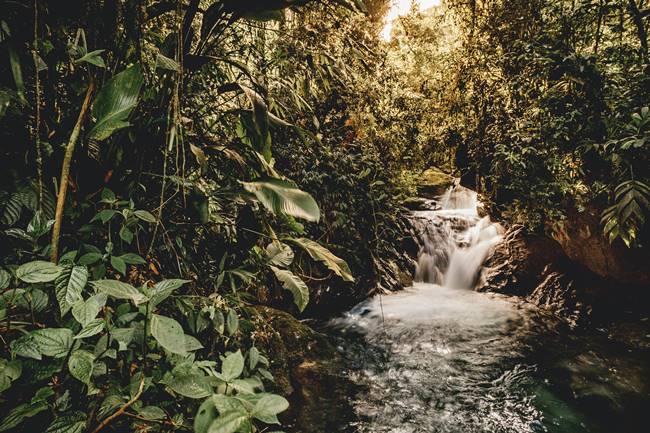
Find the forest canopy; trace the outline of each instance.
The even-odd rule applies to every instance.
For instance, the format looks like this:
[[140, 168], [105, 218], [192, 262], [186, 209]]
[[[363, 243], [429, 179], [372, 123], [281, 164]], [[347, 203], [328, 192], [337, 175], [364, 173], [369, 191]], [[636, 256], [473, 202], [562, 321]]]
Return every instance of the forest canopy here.
[[571, 213], [595, 208], [609, 241], [637, 249], [648, 237], [645, 219], [650, 211], [650, 126], [648, 28], [650, 5], [644, 0], [446, 0], [392, 16], [390, 0], [177, 0], [0, 1], [0, 314], [2, 342], [0, 346], [0, 431], [27, 431], [46, 426], [48, 432], [149, 431], [254, 432], [275, 424], [289, 404], [272, 380], [280, 364], [265, 349], [275, 332], [260, 306], [269, 306], [302, 317], [323, 317], [365, 297], [369, 291], [398, 288], [407, 228], [403, 218], [404, 201], [415, 194], [421, 171], [435, 166], [481, 194], [495, 216], [552, 236]]

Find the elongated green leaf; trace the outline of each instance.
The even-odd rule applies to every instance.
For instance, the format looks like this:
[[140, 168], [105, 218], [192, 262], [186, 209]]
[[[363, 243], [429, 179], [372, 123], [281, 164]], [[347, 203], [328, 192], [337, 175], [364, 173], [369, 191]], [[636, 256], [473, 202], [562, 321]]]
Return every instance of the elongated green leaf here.
[[91, 321], [87, 324], [84, 327], [73, 339], [81, 339], [90, 337], [98, 334], [104, 329], [105, 325], [105, 321], [100, 318]]
[[186, 341], [184, 332], [180, 324], [174, 319], [164, 316], [153, 314], [151, 320], [151, 334], [162, 347], [172, 353], [179, 354], [186, 354]]
[[288, 240], [298, 245], [306, 251], [313, 259], [324, 263], [327, 267], [344, 280], [347, 281], [353, 282], [354, 280], [348, 265], [344, 260], [338, 257], [324, 247], [312, 240], [305, 238], [290, 238]]
[[11, 275], [5, 270], [4, 269], [0, 269], [0, 290], [4, 289], [8, 287], [11, 279]]
[[34, 261], [21, 265], [16, 272], [16, 276], [21, 280], [27, 283], [41, 283], [54, 281], [61, 271], [60, 267], [50, 262], [42, 261]]
[[90, 283], [97, 291], [117, 299], [124, 299], [133, 301], [137, 305], [147, 300], [147, 298], [134, 287], [132, 285], [116, 280], [98, 280]]
[[25, 419], [33, 416], [49, 408], [46, 402], [40, 402], [35, 404], [25, 403], [16, 407], [6, 414], [0, 423], [0, 432], [9, 430], [21, 424]]
[[288, 270], [281, 269], [274, 266], [269, 266], [275, 275], [282, 283], [284, 288], [288, 290], [293, 294], [294, 302], [301, 312], [305, 309], [309, 301], [309, 289], [302, 279]]
[[137, 105], [138, 98], [143, 82], [143, 77], [139, 65], [133, 65], [111, 78], [102, 88], [99, 92], [92, 108], [92, 114], [95, 120], [95, 124], [89, 133], [88, 138], [92, 140], [104, 140], [117, 130], [130, 126], [128, 119], [132, 111]]
[[57, 417], [49, 426], [45, 433], [81, 433], [84, 431], [86, 424], [86, 415], [83, 413], [78, 411], [72, 413]]
[[283, 214], [289, 215], [294, 217], [316, 222], [320, 220], [320, 211], [317, 204], [311, 195], [297, 188], [293, 183], [278, 179], [266, 178], [251, 182], [242, 182], [243, 187], [249, 192], [253, 193], [258, 200], [270, 211], [276, 215]]
[[61, 316], [64, 316], [76, 302], [82, 299], [81, 293], [86, 285], [88, 278], [88, 271], [85, 266], [78, 266], [66, 265], [55, 279], [55, 292], [60, 308]]
[[75, 63], [87, 62], [101, 68], [105, 68], [106, 66], [102, 57], [101, 58], [101, 53], [105, 50], [101, 49], [90, 52], [86, 53], [85, 55], [75, 61]]

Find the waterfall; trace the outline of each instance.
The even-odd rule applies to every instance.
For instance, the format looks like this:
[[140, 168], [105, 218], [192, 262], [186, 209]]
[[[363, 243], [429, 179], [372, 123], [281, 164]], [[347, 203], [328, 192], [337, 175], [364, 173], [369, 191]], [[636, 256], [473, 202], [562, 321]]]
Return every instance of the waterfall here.
[[459, 289], [472, 289], [475, 285], [482, 266], [491, 247], [501, 239], [502, 230], [500, 226], [491, 222], [489, 217], [479, 217], [477, 209], [479, 203], [476, 192], [454, 184], [439, 198], [440, 210], [414, 211], [415, 223], [420, 232], [420, 247], [415, 278], [416, 282], [424, 282]]

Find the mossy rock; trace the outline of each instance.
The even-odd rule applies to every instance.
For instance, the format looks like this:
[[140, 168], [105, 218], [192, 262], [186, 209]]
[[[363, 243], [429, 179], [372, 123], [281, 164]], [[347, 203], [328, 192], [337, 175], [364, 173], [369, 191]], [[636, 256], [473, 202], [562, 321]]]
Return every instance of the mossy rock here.
[[264, 306], [251, 307], [251, 313], [264, 321], [267, 326], [264, 337], [256, 340], [256, 345], [262, 352], [267, 354], [271, 362], [271, 369], [275, 379], [275, 391], [287, 397], [291, 404], [289, 410], [281, 417], [285, 430], [304, 433], [336, 431], [342, 420], [350, 419], [352, 408], [345, 403], [354, 392], [352, 383], [344, 376], [344, 364], [341, 355], [327, 337], [298, 320], [289, 313]]
[[431, 167], [424, 171], [420, 176], [417, 182], [417, 189], [419, 196], [427, 198], [434, 198], [443, 194], [449, 187], [453, 185], [455, 178], [435, 167]]

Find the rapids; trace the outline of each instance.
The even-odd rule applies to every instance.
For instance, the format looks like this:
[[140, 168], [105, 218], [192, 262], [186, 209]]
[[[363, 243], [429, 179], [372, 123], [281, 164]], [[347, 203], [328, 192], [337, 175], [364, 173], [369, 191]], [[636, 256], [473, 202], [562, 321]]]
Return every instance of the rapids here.
[[483, 263], [491, 247], [500, 240], [502, 228], [477, 214], [477, 194], [461, 187], [454, 187], [439, 199], [440, 209], [414, 212], [413, 220], [420, 233], [420, 249], [414, 287], [402, 292], [373, 298], [359, 305], [330, 324], [328, 332], [334, 335], [349, 366], [345, 373], [360, 389], [351, 402], [355, 416], [349, 420], [342, 420], [336, 431], [379, 433], [417, 433], [421, 432], [460, 433], [488, 432], [629, 433], [647, 431], [645, 417], [650, 401], [647, 352], [632, 352], [613, 343], [597, 331], [577, 331], [518, 299], [473, 291]]

